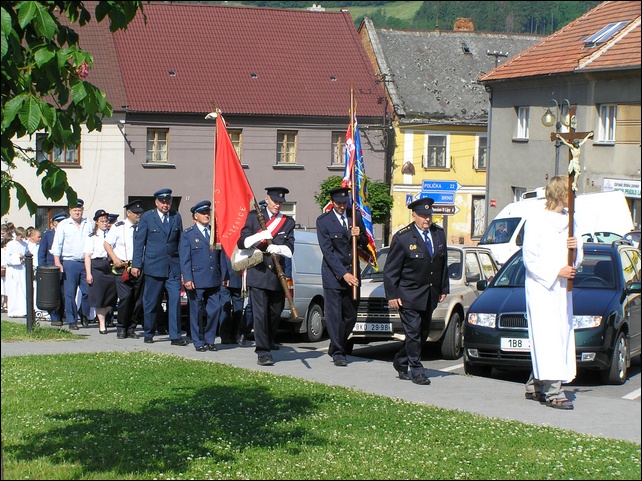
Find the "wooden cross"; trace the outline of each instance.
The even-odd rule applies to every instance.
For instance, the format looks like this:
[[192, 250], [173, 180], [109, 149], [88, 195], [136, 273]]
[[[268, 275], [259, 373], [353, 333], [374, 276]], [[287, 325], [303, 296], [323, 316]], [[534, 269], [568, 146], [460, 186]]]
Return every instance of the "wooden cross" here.
[[[569, 222], [568, 237], [574, 237], [574, 210], [575, 191], [577, 191], [577, 178], [580, 174], [580, 148], [588, 139], [593, 137], [593, 132], [576, 132], [573, 126], [575, 123], [575, 107], [571, 107], [569, 111], [569, 117], [571, 120], [570, 132], [561, 134], [556, 132], [551, 133], [551, 141], [559, 140], [569, 147], [568, 182], [568, 203]], [[573, 265], [576, 255], [576, 249], [568, 249], [568, 265]], [[573, 285], [571, 280], [567, 280], [567, 291], [571, 291]]]

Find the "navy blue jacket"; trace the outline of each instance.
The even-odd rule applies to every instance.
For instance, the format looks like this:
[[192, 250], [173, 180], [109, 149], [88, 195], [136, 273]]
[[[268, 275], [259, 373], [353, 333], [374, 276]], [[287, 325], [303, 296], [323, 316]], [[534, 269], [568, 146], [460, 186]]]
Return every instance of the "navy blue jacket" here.
[[156, 208], [144, 213], [139, 221], [134, 238], [134, 249], [132, 265], [133, 268], [143, 269], [144, 274], [156, 277], [177, 277], [181, 274], [178, 248], [181, 234], [183, 230], [181, 215], [175, 211], [170, 211], [167, 232], [163, 227]]
[[197, 289], [202, 289], [216, 287], [220, 287], [222, 282], [221, 265], [221, 250], [210, 250], [208, 243], [197, 225], [193, 225], [183, 231], [180, 239], [179, 248], [180, 268], [184, 283], [192, 281]]
[[55, 229], [49, 229], [42, 234], [41, 239], [39, 246], [38, 253], [38, 266], [54, 266], [54, 258], [50, 251], [53, 241], [55, 233]]
[[[352, 237], [349, 230], [353, 225], [351, 209], [346, 210], [348, 229], [344, 228], [332, 209], [317, 218], [316, 224], [318, 241], [323, 255], [321, 270], [323, 287], [330, 289], [351, 289], [342, 277], [347, 273], [352, 273]], [[360, 229], [360, 235], [357, 241], [358, 246], [364, 250], [368, 244], [368, 238], [361, 214], [357, 211], [357, 225]], [[357, 276], [360, 277], [360, 270], [357, 259]]]

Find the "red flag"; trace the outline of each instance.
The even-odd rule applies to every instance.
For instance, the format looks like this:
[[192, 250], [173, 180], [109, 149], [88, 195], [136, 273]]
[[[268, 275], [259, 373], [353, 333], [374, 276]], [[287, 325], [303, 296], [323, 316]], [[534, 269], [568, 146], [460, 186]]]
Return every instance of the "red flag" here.
[[216, 144], [214, 174], [214, 210], [217, 233], [224, 251], [231, 258], [250, 209], [250, 203], [254, 196], [242, 166], [227, 132], [224, 121], [219, 113], [216, 120]]

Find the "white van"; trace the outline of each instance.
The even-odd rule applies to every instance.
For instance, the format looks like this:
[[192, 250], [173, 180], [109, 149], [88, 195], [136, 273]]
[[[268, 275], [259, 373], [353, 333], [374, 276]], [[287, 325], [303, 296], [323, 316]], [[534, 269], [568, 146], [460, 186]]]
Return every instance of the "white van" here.
[[323, 289], [321, 274], [321, 265], [323, 257], [318, 241], [316, 232], [305, 231], [296, 229], [294, 233], [295, 239], [293, 258], [286, 261], [285, 274], [288, 280], [290, 290], [298, 316], [294, 317], [287, 299], [281, 315], [280, 327], [285, 328], [287, 322], [292, 330], [301, 334], [307, 341], [316, 342], [322, 339], [325, 327]]
[[[591, 239], [601, 239], [606, 237], [600, 233], [611, 233], [618, 234], [618, 238], [633, 229], [632, 217], [624, 194], [620, 190], [600, 193], [583, 194], [576, 197], [574, 218], [578, 227], [578, 232], [574, 232], [576, 236], [587, 236]], [[539, 188], [523, 195], [523, 200], [511, 203], [501, 210], [485, 231], [479, 243], [491, 250], [498, 263], [503, 264], [509, 259], [511, 255], [521, 248], [523, 241], [524, 222], [529, 215], [545, 207], [544, 188]], [[507, 240], [498, 240], [498, 235], [502, 228], [508, 232]]]

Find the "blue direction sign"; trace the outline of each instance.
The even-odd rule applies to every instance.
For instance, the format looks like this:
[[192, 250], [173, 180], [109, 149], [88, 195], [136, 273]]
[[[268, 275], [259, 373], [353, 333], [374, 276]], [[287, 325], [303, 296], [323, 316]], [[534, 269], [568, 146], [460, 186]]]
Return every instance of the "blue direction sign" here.
[[433, 199], [435, 204], [454, 204], [455, 200], [455, 196], [454, 192], [452, 193], [441, 193], [437, 192], [433, 193], [431, 192], [421, 191], [419, 198], [425, 198], [429, 197]]
[[431, 180], [422, 180], [422, 192], [454, 192], [458, 190], [461, 186], [457, 181]]

